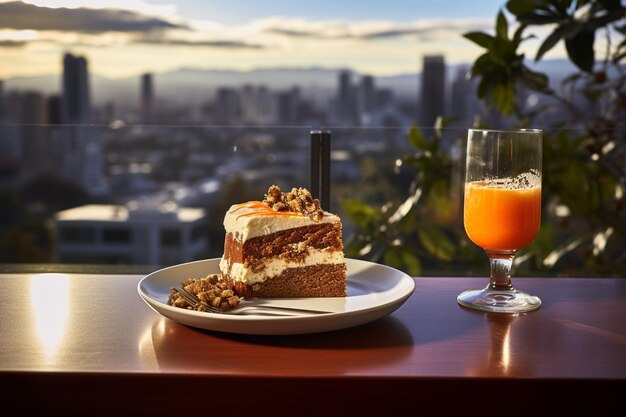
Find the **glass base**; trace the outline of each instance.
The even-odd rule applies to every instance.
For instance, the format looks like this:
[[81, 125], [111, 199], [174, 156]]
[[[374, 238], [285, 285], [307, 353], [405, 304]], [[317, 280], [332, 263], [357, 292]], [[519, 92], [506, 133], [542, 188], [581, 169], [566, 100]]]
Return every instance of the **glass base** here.
[[462, 306], [483, 311], [502, 313], [520, 313], [532, 311], [538, 309], [541, 305], [541, 300], [537, 297], [515, 289], [505, 290], [495, 290], [486, 288], [481, 290], [468, 290], [458, 295], [457, 302]]

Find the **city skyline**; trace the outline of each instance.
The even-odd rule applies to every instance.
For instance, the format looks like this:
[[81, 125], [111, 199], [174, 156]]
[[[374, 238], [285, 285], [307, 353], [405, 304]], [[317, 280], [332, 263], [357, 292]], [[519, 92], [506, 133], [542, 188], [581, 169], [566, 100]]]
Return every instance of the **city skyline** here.
[[[483, 0], [466, 5], [459, 2], [443, 1], [430, 2], [393, 0], [382, 5], [371, 1], [336, 5], [325, 1], [313, 6], [304, 2], [250, 1], [227, 2], [223, 1], [200, 2], [155, 0], [110, 1], [57, 1], [35, 0], [27, 2], [0, 0], [0, 57], [4, 64], [0, 70], [0, 79], [61, 73], [56, 57], [68, 52], [86, 57], [90, 61], [92, 75], [112, 78], [136, 76], [148, 72], [157, 74], [182, 68], [245, 70], [273, 67], [301, 68], [314, 66], [325, 68], [349, 68], [364, 74], [382, 76], [421, 71], [421, 55], [444, 54], [447, 64], [454, 65], [472, 62], [479, 54], [481, 49], [462, 37], [463, 33], [477, 30], [491, 32], [495, 16], [506, 1]], [[562, 49], [556, 48], [545, 58], [559, 58], [564, 56]]]

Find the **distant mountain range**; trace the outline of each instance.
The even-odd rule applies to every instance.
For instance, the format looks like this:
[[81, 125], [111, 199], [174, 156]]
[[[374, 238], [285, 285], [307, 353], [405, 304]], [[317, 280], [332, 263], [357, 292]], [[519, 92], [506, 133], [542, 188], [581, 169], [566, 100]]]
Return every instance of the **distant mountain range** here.
[[[200, 103], [207, 101], [219, 87], [239, 87], [245, 84], [265, 85], [272, 90], [285, 90], [296, 86], [300, 87], [303, 95], [312, 99], [325, 99], [336, 92], [338, 74], [342, 69], [322, 68], [313, 67], [309, 68], [272, 68], [247, 71], [182, 68], [174, 71], [154, 74], [154, 82], [155, 94], [159, 99]], [[93, 102], [98, 105], [108, 102], [122, 103], [137, 102], [139, 96], [140, 76], [117, 79], [112, 79], [96, 75], [91, 75], [91, 93]], [[59, 94], [61, 87], [60, 75], [45, 75], [32, 77], [16, 77], [5, 80], [4, 87], [5, 91], [14, 90], [33, 90], [48, 94]], [[376, 77], [376, 85], [380, 88], [389, 88], [400, 98], [411, 99], [417, 95], [420, 81], [420, 73], [415, 73]], [[549, 74], [552, 79], [560, 79], [575, 70], [567, 60], [549, 60], [537, 64], [535, 69]], [[447, 78], [451, 80], [462, 66], [468, 68], [470, 64], [463, 65], [448, 65], [447, 70]], [[358, 81], [361, 74], [354, 72], [354, 81]]]

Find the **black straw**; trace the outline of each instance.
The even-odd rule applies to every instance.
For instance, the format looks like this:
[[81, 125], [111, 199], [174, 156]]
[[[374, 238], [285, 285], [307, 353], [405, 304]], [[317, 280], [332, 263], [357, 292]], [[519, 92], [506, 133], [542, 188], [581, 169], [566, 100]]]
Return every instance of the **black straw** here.
[[318, 198], [322, 209], [329, 212], [330, 204], [330, 155], [331, 147], [330, 145], [331, 135], [329, 131], [311, 131], [311, 165], [310, 169], [311, 177], [311, 181], [310, 189], [313, 196]]

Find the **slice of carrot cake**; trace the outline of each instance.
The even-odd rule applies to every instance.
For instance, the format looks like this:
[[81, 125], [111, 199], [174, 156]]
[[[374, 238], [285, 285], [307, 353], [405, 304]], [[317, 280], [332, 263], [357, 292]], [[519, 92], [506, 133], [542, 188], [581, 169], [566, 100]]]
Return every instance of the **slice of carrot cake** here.
[[318, 199], [313, 198], [308, 190], [303, 188], [294, 188], [288, 193], [284, 193], [276, 186], [270, 186], [264, 201], [253, 201], [232, 206], [225, 215], [224, 224], [226, 231], [224, 253], [220, 263], [220, 268], [223, 279], [232, 285], [238, 295], [246, 298], [257, 297], [346, 297], [346, 267], [344, 259], [342, 237], [342, 223], [338, 216], [321, 210]]

